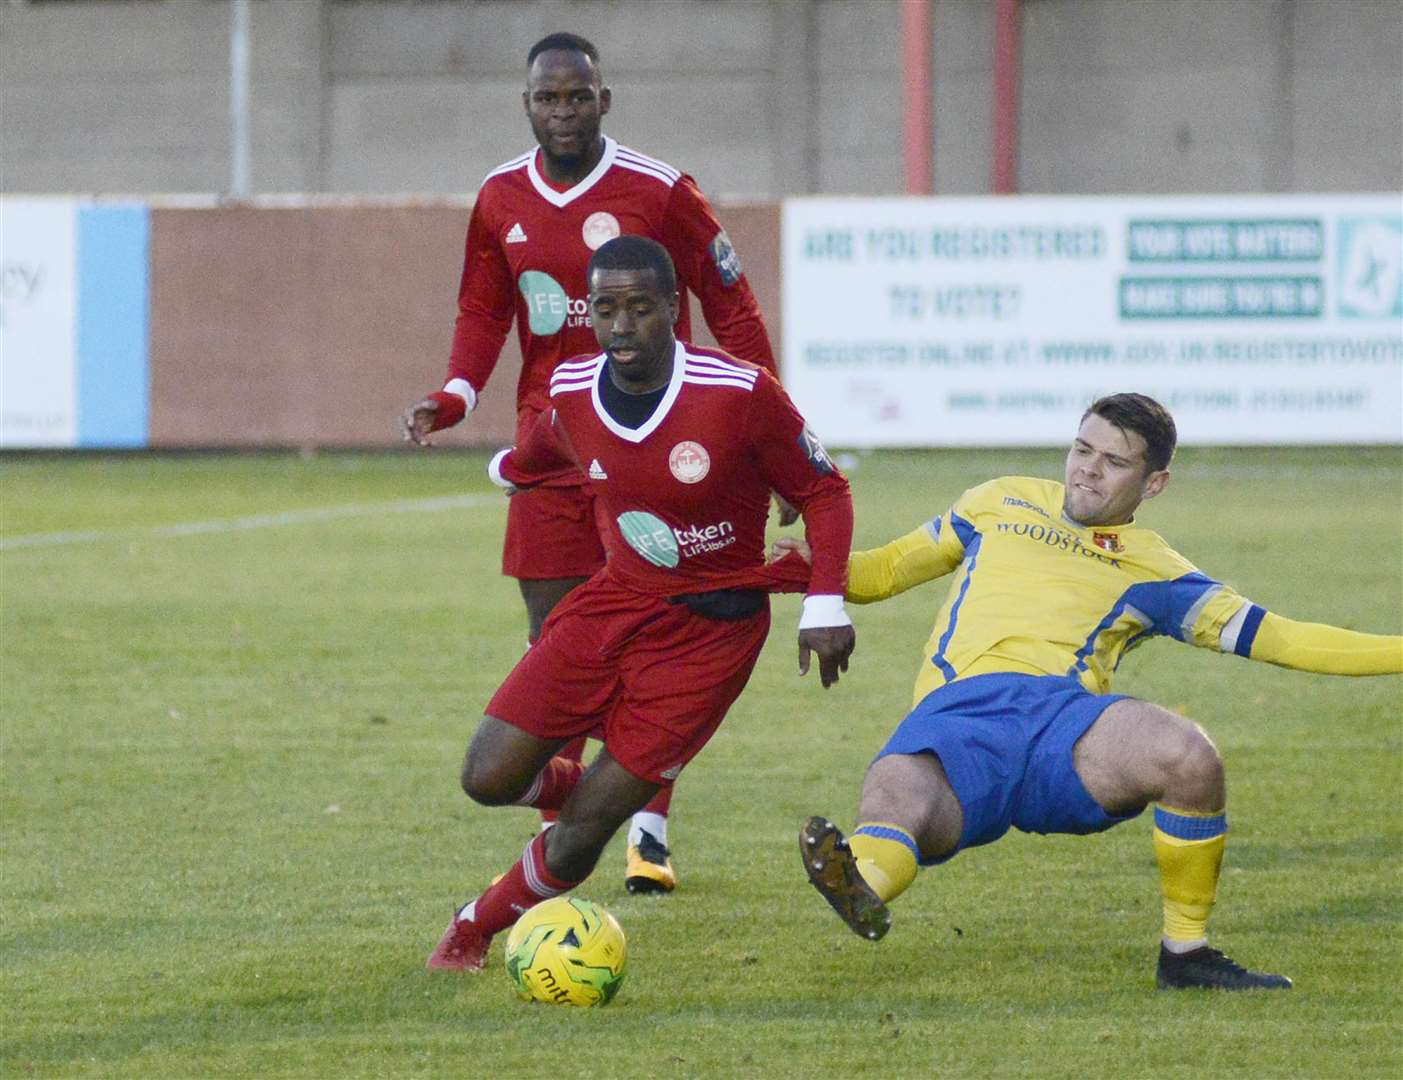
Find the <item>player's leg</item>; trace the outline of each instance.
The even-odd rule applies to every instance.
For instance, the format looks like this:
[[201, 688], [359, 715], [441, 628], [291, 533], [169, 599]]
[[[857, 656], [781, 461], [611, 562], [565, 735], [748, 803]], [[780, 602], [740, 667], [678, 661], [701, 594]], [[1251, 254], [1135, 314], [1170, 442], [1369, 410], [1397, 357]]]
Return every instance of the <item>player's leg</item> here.
[[539, 640], [543, 624], [553, 609], [567, 594], [587, 580], [587, 576], [571, 576], [558, 578], [538, 579], [518, 579], [519, 589], [526, 608], [528, 619], [528, 643], [533, 645]]
[[1012, 804], [1029, 748], [1029, 701], [1037, 702], [1039, 680], [1025, 675], [989, 675], [952, 683], [929, 694], [904, 718], [866, 773], [859, 810], [859, 821], [849, 840], [823, 818], [811, 819], [801, 835], [801, 847], [811, 882], [855, 933], [872, 940], [882, 937], [891, 921], [885, 905], [912, 884], [918, 866], [946, 861], [965, 847], [992, 842], [1005, 833], [1012, 822]]
[[659, 790], [643, 809], [633, 815], [628, 834], [625, 885], [628, 892], [636, 894], [666, 894], [676, 887], [676, 875], [671, 862], [667, 828], [671, 799], [674, 785], [667, 785]]
[[665, 894], [675, 889], [677, 880], [668, 843], [668, 819], [675, 782], [685, 763], [704, 745], [748, 680], [769, 626], [767, 598], [761, 594], [739, 618], [704, 615], [688, 604], [669, 604], [668, 619], [654, 627], [654, 642], [640, 649], [628, 666], [625, 713], [642, 722], [643, 730], [655, 728], [675, 736], [654, 746], [633, 746], [637, 724], [628, 732], [614, 731], [612, 745], [636, 773], [663, 781], [647, 804], [633, 815], [627, 838], [625, 887], [632, 894]]
[[653, 795], [658, 785], [633, 776], [616, 763], [604, 749], [564, 800], [556, 826], [535, 835], [513, 866], [491, 884], [483, 893], [460, 909], [427, 966], [472, 971], [481, 970], [492, 936], [510, 926], [522, 913], [539, 902], [564, 893], [587, 878], [605, 845], [621, 824]]
[[[644, 808], [633, 815], [627, 838], [625, 887], [629, 893], [663, 895], [675, 890], [676, 874], [671, 862], [667, 827], [673, 784], [661, 787]], [[557, 758], [578, 763], [582, 761], [586, 739], [582, 736], [564, 745], [557, 753]], [[559, 811], [552, 809], [541, 809], [542, 829], [555, 825]]]
[[1207, 922], [1216, 897], [1226, 836], [1226, 787], [1222, 760], [1210, 738], [1194, 722], [1151, 703], [1123, 698], [1108, 706], [1073, 746], [1072, 764], [1086, 791], [1107, 814], [1120, 816], [1137, 813], [1151, 802], [1155, 803], [1153, 843], [1163, 894], [1163, 938], [1157, 977], [1160, 988], [1278, 989], [1292, 985], [1286, 977], [1246, 970], [1207, 945]]
[[[668, 832], [671, 800], [675, 784], [667, 784], [661, 788], [645, 807], [633, 816], [628, 833], [626, 852], [625, 886], [628, 893], [664, 895], [676, 889], [677, 877], [671, 859]], [[596, 500], [596, 520], [601, 536], [609, 529], [601, 501]]]
[[[489, 714], [483, 718], [467, 750], [460, 777], [462, 788], [474, 801], [484, 805], [535, 805], [539, 800], [558, 807], [581, 778], [582, 767], [576, 762], [563, 761], [553, 756], [564, 740], [535, 736]], [[486, 897], [496, 891], [496, 907], [514, 902], [537, 903], [517, 873], [515, 880], [505, 886], [500, 878], [485, 893], [458, 910], [425, 965], [431, 969], [474, 971], [482, 969], [493, 932], [479, 914]]]
[[[588, 579], [584, 577], [568, 577], [549, 579], [519, 579], [518, 584], [528, 615], [528, 645], [534, 645], [540, 638], [542, 626], [552, 610], [568, 593]], [[582, 764], [585, 738], [580, 736], [561, 747], [557, 754], [564, 761]], [[558, 812], [554, 809], [543, 808], [540, 812], [543, 828], [554, 823]]]
[[[604, 564], [604, 554], [595, 517], [594, 501], [583, 487], [533, 489], [517, 493], [510, 499], [503, 551], [503, 573], [516, 578], [528, 618], [528, 647], [540, 639], [545, 620], [564, 598]], [[565, 760], [579, 763], [583, 760], [584, 741], [582, 737], [563, 746], [559, 752]], [[554, 823], [556, 810], [541, 810], [542, 828]]]
[[601, 750], [560, 810], [557, 824], [546, 834], [545, 865], [552, 877], [572, 887], [589, 876], [605, 846], [621, 825], [655, 795], [661, 785], [632, 774], [614, 759], [606, 746]]
[[[636, 632], [632, 624], [613, 622], [586, 599], [558, 608], [561, 625], [524, 655], [493, 698], [466, 754], [461, 779], [463, 788], [475, 801], [487, 805], [523, 805], [559, 809], [582, 778], [583, 765], [554, 756], [561, 745], [594, 726], [610, 704], [618, 680], [612, 664], [600, 661], [598, 647]], [[544, 868], [543, 834], [539, 833], [513, 867], [473, 901], [460, 907], [428, 962], [429, 968], [480, 971], [493, 933], [513, 922], [523, 910], [564, 890]]]
[[581, 762], [564, 759], [556, 753], [566, 740], [540, 738], [493, 716], [485, 715], [466, 751], [460, 779], [464, 792], [476, 802], [488, 806], [515, 805], [554, 809], [561, 806], [582, 776], [584, 768]]
[[918, 860], [930, 863], [955, 852], [963, 827], [963, 812], [940, 759], [933, 753], [914, 754], [891, 754], [877, 759], [868, 770], [860, 802], [858, 822], [850, 841], [861, 875], [885, 903], [900, 895], [913, 882]]
[[[564, 744], [557, 752], [556, 756], [564, 761], [576, 764], [583, 770], [583, 759], [587, 740], [585, 736], [580, 736]], [[542, 830], [553, 826], [558, 817], [558, 809], [541, 808], [540, 813]]]
[[892, 923], [885, 905], [905, 891], [915, 879], [919, 859], [934, 861], [956, 850], [961, 834], [963, 817], [960, 805], [939, 758], [932, 752], [884, 754], [866, 771], [856, 827], [846, 839], [838, 828], [822, 817], [811, 817], [801, 832], [801, 851], [812, 884], [854, 932], [872, 941], [883, 937]]

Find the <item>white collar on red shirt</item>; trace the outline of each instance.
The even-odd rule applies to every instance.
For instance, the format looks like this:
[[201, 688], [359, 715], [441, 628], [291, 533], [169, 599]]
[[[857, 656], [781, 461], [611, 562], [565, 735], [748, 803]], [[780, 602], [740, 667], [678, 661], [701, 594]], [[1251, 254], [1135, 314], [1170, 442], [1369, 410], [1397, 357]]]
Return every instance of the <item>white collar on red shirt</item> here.
[[541, 197], [556, 207], [563, 207], [587, 193], [608, 171], [614, 163], [618, 145], [615, 140], [606, 135], [604, 139], [604, 150], [600, 160], [592, 171], [579, 182], [563, 192], [555, 189], [542, 177], [537, 167], [539, 151], [530, 155], [527, 162], [527, 174], [533, 186]]
[[637, 429], [628, 428], [620, 424], [611, 417], [602, 403], [599, 390], [600, 380], [609, 377], [607, 371], [607, 359], [601, 358], [598, 374], [591, 387], [592, 404], [599, 419], [610, 431], [629, 442], [640, 443], [661, 425], [669, 413], [680, 392], [686, 372], [686, 352], [681, 341], [677, 340], [675, 344], [673, 368], [668, 386], [661, 400], [651, 416]]

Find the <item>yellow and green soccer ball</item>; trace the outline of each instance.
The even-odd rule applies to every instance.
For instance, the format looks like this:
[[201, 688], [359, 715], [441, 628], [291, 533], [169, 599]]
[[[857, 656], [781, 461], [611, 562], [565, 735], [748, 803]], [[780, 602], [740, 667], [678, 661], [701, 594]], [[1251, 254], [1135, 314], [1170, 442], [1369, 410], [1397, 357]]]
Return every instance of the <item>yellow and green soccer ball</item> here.
[[625, 934], [616, 919], [603, 907], [589, 900], [563, 896], [549, 899], [529, 909], [515, 924], [506, 940], [506, 969], [521, 1000], [588, 1007], [608, 1004], [617, 993], [624, 979], [626, 955]]

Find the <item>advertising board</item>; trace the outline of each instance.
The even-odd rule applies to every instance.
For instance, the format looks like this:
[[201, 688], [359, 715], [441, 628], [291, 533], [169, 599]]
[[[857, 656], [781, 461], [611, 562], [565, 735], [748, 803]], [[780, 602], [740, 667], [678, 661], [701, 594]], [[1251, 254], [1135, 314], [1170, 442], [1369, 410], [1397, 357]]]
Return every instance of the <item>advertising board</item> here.
[[805, 198], [786, 201], [783, 220], [784, 380], [795, 401], [825, 442], [850, 446], [1051, 445], [1063, 443], [1088, 401], [1104, 393], [1132, 390], [1154, 395], [1174, 411], [1184, 443], [1233, 444], [1403, 443], [1403, 196], [1302, 196], [915, 198]]

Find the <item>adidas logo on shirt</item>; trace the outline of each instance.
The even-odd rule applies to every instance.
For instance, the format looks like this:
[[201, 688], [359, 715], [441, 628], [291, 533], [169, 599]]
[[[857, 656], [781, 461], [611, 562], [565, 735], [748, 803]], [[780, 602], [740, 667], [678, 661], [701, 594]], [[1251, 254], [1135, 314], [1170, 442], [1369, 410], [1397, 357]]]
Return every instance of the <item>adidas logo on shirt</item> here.
[[513, 224], [506, 237], [505, 242], [507, 244], [527, 242], [527, 235], [519, 222]]
[[609, 477], [597, 459], [592, 459], [588, 471], [589, 478], [595, 480], [605, 480]]

